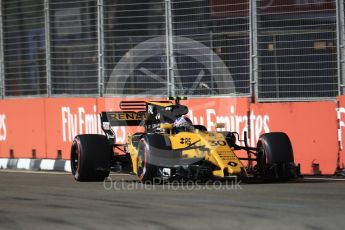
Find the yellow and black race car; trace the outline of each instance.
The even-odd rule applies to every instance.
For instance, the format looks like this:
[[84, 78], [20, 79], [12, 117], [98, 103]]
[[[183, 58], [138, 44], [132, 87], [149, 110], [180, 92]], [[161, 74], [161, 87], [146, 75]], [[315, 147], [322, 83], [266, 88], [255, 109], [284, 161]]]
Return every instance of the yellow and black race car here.
[[[255, 148], [248, 146], [246, 137], [241, 141], [237, 132], [220, 132], [208, 131], [204, 126], [194, 125], [178, 127], [174, 126], [175, 121], [188, 113], [188, 108], [179, 102], [186, 98], [174, 97], [164, 101], [131, 101], [121, 102], [120, 107], [122, 111], [101, 113], [101, 124], [105, 135], [87, 134], [76, 136], [71, 148], [71, 165], [72, 173], [77, 181], [103, 181], [112, 170], [136, 174], [142, 182], [152, 182], [166, 180], [178, 180], [182, 179], [193, 180], [204, 180], [220, 178], [257, 178], [273, 180], [286, 180], [298, 177], [300, 173], [299, 166], [295, 166], [292, 145], [287, 135], [281, 132], [267, 133], [261, 136]], [[128, 142], [124, 144], [117, 144], [115, 135], [112, 126], [142, 126], [144, 131], [128, 135]], [[245, 152], [247, 157], [238, 157], [237, 151]], [[218, 128], [224, 128], [224, 124], [217, 124]], [[237, 145], [240, 141], [244, 145]]]

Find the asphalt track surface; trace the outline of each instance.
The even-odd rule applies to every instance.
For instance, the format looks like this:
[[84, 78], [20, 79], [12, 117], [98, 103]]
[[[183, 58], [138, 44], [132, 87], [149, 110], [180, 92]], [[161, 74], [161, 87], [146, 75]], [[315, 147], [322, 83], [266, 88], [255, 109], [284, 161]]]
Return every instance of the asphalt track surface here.
[[196, 184], [144, 185], [138, 182], [134, 176], [122, 175], [112, 175], [111, 180], [105, 183], [96, 182], [88, 183], [79, 183], [74, 181], [71, 175], [65, 174], [53, 174], [6, 172], [0, 170], [0, 229], [132, 229], [266, 229], [308, 229], [312, 230], [327, 229], [345, 229], [345, 181], [311, 180], [306, 179], [287, 183], [248, 184], [231, 182], [221, 184]]

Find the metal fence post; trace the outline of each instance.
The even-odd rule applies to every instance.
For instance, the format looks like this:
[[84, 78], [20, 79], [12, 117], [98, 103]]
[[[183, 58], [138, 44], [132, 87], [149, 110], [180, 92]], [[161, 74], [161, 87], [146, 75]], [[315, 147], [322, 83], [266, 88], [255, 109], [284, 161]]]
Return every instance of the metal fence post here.
[[338, 74], [339, 90], [339, 94], [343, 96], [345, 89], [344, 91], [345, 84], [344, 86], [345, 80], [345, 27], [344, 2], [339, 0], [338, 0], [336, 1], [337, 7], [336, 5], [337, 11], [336, 9], [337, 19], [337, 54]]
[[249, 19], [249, 50], [250, 54], [249, 65], [250, 65], [249, 69], [250, 87], [250, 95], [252, 99], [252, 101], [255, 97], [254, 92], [255, 94], [254, 86], [255, 84], [253, 70], [253, 29], [252, 10], [253, 12], [252, 5], [252, 0], [249, 0], [249, 15], [248, 13]]
[[44, 18], [45, 32], [45, 42], [46, 66], [47, 82], [46, 80], [47, 88], [47, 95], [49, 98], [52, 94], [51, 75], [51, 56], [50, 29], [50, 14], [49, 10], [50, 10], [49, 4], [49, 0], [44, 0], [44, 14], [45, 20]]
[[250, 17], [249, 21], [250, 25], [249, 24], [250, 30], [250, 71], [251, 91], [251, 95], [254, 100], [257, 100], [259, 96], [258, 87], [258, 82], [259, 78], [258, 73], [258, 45], [257, 47], [258, 40], [257, 19], [257, 4], [256, 0], [250, 0], [249, 3], [249, 17]]
[[175, 85], [174, 80], [175, 82], [174, 70], [174, 66], [173, 45], [173, 34], [172, 23], [171, 4], [171, 0], [165, 0], [165, 7], [166, 27], [166, 44], [167, 72], [167, 80], [168, 96], [175, 96]]
[[2, 16], [3, 18], [2, 11], [2, 0], [0, 0], [0, 88], [1, 98], [3, 99], [5, 96], [5, 78], [4, 63], [4, 59], [3, 42], [3, 23]]
[[98, 0], [97, 3], [98, 7], [97, 12], [97, 24], [98, 44], [98, 85], [99, 83], [98, 90], [98, 94], [101, 98], [104, 94], [104, 57], [103, 53], [104, 49], [104, 30], [103, 25], [104, 27], [103, 14], [103, 0]]

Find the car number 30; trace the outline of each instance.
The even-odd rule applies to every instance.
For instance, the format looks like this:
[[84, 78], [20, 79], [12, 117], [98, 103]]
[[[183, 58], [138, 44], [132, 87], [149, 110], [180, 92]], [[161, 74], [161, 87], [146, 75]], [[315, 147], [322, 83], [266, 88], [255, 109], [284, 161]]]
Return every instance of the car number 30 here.
[[226, 144], [226, 142], [222, 140], [210, 140], [209, 142], [211, 146], [225, 146]]

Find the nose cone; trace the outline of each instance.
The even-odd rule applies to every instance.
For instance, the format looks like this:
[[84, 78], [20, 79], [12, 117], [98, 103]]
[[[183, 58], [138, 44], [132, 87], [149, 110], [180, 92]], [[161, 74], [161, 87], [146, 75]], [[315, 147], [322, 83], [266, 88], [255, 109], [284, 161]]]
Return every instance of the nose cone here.
[[[239, 175], [243, 173], [243, 169], [244, 169], [242, 165], [239, 165], [233, 166], [234, 164], [230, 165], [229, 165], [225, 167], [223, 171], [224, 171], [224, 176], [237, 175]], [[229, 163], [231, 163], [230, 161]], [[229, 175], [226, 175], [227, 174]]]

